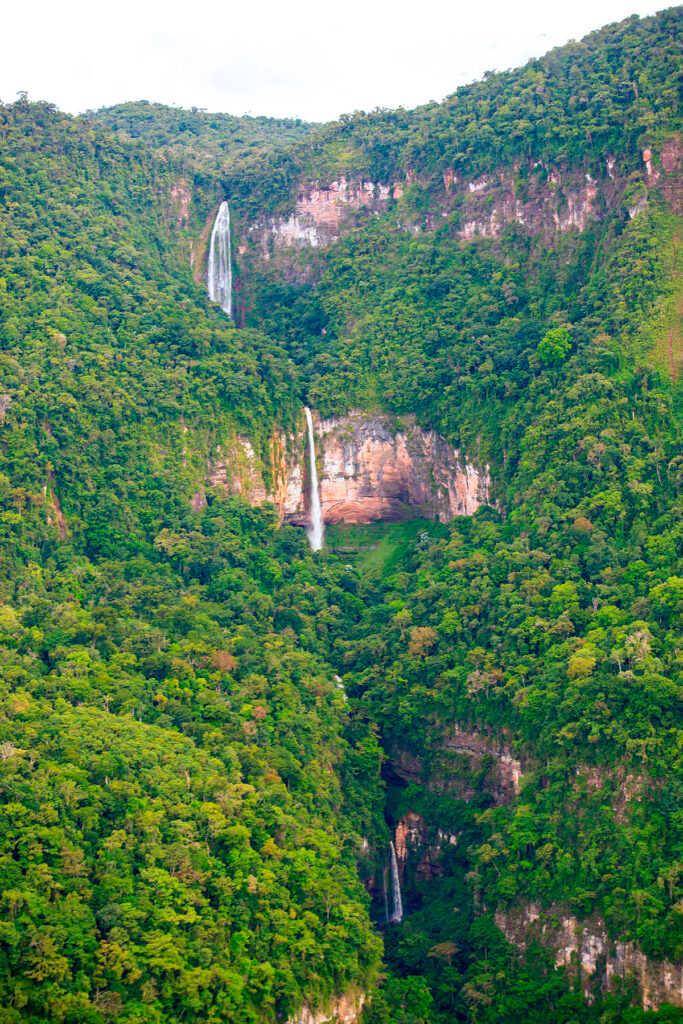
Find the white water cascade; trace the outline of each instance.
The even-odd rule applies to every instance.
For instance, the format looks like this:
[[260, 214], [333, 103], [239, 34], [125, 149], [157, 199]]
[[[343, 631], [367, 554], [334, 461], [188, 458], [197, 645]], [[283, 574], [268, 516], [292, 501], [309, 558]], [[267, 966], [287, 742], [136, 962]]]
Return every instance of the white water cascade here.
[[312, 551], [318, 551], [323, 547], [324, 527], [319, 492], [315, 453], [315, 448], [313, 424], [310, 408], [305, 407], [305, 411], [308, 429], [309, 454], [310, 466], [310, 522], [307, 534]]
[[392, 905], [392, 911], [391, 915], [388, 919], [389, 923], [400, 923], [403, 918], [403, 911], [400, 881], [397, 861], [395, 847], [393, 841], [390, 842], [391, 856], [391, 883]]
[[232, 275], [231, 256], [230, 215], [228, 201], [223, 201], [220, 205], [211, 234], [208, 267], [207, 285], [209, 298], [213, 302], [220, 304], [221, 308], [231, 317], [232, 313]]

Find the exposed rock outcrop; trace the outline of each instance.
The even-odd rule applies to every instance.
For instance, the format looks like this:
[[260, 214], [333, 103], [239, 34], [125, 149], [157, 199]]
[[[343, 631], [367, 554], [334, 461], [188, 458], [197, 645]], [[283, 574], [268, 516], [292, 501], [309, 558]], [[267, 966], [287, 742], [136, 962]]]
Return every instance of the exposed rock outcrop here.
[[[322, 468], [320, 474], [320, 494], [324, 521], [329, 524], [338, 522], [365, 523], [380, 520], [396, 521], [419, 513], [446, 522], [459, 515], [471, 515], [489, 499], [489, 476], [486, 468], [478, 469], [461, 458], [459, 452], [433, 431], [425, 431], [415, 424], [414, 417], [404, 417], [398, 424], [382, 414], [368, 417], [360, 413], [353, 413], [346, 417], [323, 420], [317, 430], [322, 451]], [[292, 523], [306, 522], [306, 510], [303, 503], [296, 513], [288, 516]]]
[[189, 216], [191, 197], [191, 190], [186, 178], [180, 178], [171, 186], [171, 203], [176, 225], [180, 229], [188, 228], [189, 223]]
[[[431, 229], [455, 212], [454, 229], [463, 240], [499, 236], [508, 225], [517, 223], [550, 241], [556, 234], [573, 230], [582, 231], [593, 221], [601, 219], [605, 212], [618, 206], [629, 177], [628, 170], [618, 167], [614, 157], [607, 157], [601, 170], [591, 174], [564, 164], [552, 165], [536, 158], [471, 179], [448, 167], [441, 172], [442, 188], [434, 189], [434, 182], [420, 181], [409, 169], [404, 181], [374, 182], [360, 177], [342, 176], [328, 182], [302, 180], [291, 213], [248, 225], [247, 234], [263, 259], [269, 260], [273, 251], [297, 248], [318, 248], [335, 243], [358, 212], [368, 216], [386, 212], [394, 202], [402, 225], [409, 230]], [[647, 190], [657, 189], [678, 213], [683, 209], [682, 142], [677, 135], [662, 143], [659, 150], [643, 150], [642, 181]], [[401, 202], [405, 189], [413, 184], [431, 189], [429, 209], [418, 225], [403, 219]]]
[[[472, 515], [479, 506], [488, 502], [490, 485], [487, 467], [477, 467], [461, 457], [456, 449], [433, 431], [424, 431], [410, 415], [398, 422], [385, 415], [356, 414], [315, 422], [322, 512], [325, 523], [367, 523], [380, 520], [397, 521], [419, 514], [446, 522], [459, 515]], [[231, 443], [216, 450], [208, 468], [207, 483], [246, 498], [253, 506], [273, 501], [281, 519], [296, 525], [307, 525], [309, 493], [307, 458], [303, 427], [291, 435], [275, 433], [264, 456], [258, 455], [250, 439], [238, 435]]]
[[438, 751], [427, 772], [421, 757], [403, 750], [395, 749], [390, 752], [390, 764], [397, 776], [407, 782], [414, 782], [437, 792], [446, 792], [464, 800], [470, 800], [475, 794], [475, 783], [491, 793], [495, 804], [501, 805], [509, 803], [518, 795], [523, 772], [522, 762], [514, 757], [509, 746], [498, 738], [473, 730], [465, 729], [456, 724], [443, 732], [438, 744]]
[[361, 992], [349, 992], [331, 1000], [326, 1006], [314, 1009], [304, 1005], [298, 1013], [289, 1018], [287, 1024], [354, 1024], [359, 1018], [366, 999], [365, 994]]
[[[496, 176], [468, 182], [460, 207], [460, 238], [469, 239], [477, 237], [497, 237], [508, 224], [515, 223], [529, 227], [532, 231], [542, 233], [546, 238], [573, 229], [583, 231], [599, 211], [599, 186], [587, 174], [583, 181], [575, 175], [567, 175], [559, 169], [547, 168], [539, 162], [532, 167], [522, 189], [514, 172], [501, 172]], [[613, 185], [607, 189], [613, 191]]]
[[442, 858], [444, 848], [457, 845], [459, 836], [455, 833], [439, 828], [429, 830], [421, 815], [411, 811], [403, 815], [395, 829], [394, 841], [400, 874], [404, 877], [409, 856], [416, 859], [415, 872], [418, 877], [426, 880], [443, 875]]
[[534, 903], [518, 909], [497, 909], [495, 916], [496, 923], [511, 943], [523, 950], [533, 941], [538, 941], [553, 952], [556, 966], [563, 966], [579, 977], [583, 992], [590, 999], [600, 992], [614, 990], [618, 979], [632, 980], [641, 994], [643, 1008], [655, 1010], [664, 1002], [683, 1007], [683, 965], [648, 959], [633, 942], [613, 940], [608, 937], [604, 921], [596, 915], [583, 922], [555, 907], [543, 910]]
[[263, 253], [267, 257], [270, 241], [277, 247], [288, 247], [305, 245], [315, 247], [331, 244], [339, 238], [343, 223], [353, 211], [364, 209], [369, 213], [385, 211], [390, 195], [401, 193], [401, 186], [397, 184], [391, 187], [362, 179], [350, 180], [343, 176], [327, 184], [316, 182], [303, 183], [299, 190], [293, 211], [288, 217], [272, 218], [267, 225], [256, 223], [249, 226], [249, 233], [259, 240]]
[[49, 485], [44, 487], [44, 494], [47, 500], [47, 522], [49, 526], [56, 525], [58, 528], [60, 538], [63, 542], [66, 539], [68, 532], [66, 520], [63, 514], [56, 488], [56, 478], [53, 470], [48, 470], [47, 474]]

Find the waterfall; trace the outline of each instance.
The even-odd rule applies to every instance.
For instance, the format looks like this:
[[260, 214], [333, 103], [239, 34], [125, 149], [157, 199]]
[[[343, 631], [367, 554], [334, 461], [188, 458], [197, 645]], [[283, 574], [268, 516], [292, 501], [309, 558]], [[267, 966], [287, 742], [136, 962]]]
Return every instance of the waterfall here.
[[389, 919], [389, 923], [400, 923], [403, 918], [403, 912], [400, 882], [396, 853], [393, 841], [390, 842], [391, 856], [391, 876], [392, 908], [392, 913]]
[[305, 407], [305, 411], [308, 429], [308, 433], [310, 468], [310, 522], [307, 532], [310, 545], [313, 551], [319, 551], [323, 545], [324, 526], [320, 501], [316, 463], [313, 424], [310, 408]]
[[230, 227], [230, 215], [228, 201], [223, 201], [220, 205], [211, 234], [208, 267], [207, 285], [209, 297], [211, 301], [219, 304], [228, 316], [232, 317], [232, 277]]

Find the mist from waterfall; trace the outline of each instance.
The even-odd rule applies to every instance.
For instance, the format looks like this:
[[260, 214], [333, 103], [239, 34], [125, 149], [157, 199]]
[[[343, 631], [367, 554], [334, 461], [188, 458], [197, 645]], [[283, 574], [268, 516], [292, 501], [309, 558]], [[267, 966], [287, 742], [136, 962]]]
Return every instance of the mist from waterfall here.
[[393, 841], [390, 842], [391, 858], [391, 883], [392, 905], [392, 911], [391, 915], [388, 919], [389, 923], [400, 923], [403, 918], [403, 911], [401, 891], [399, 873], [395, 848]]
[[309, 407], [304, 407], [307, 421], [310, 468], [310, 522], [306, 532], [313, 552], [322, 549], [324, 537], [324, 527], [319, 492], [315, 452], [315, 446], [312, 416]]
[[230, 221], [229, 203], [224, 200], [220, 205], [211, 234], [208, 264], [207, 289], [210, 300], [220, 305], [227, 314], [232, 318], [232, 277], [231, 254]]

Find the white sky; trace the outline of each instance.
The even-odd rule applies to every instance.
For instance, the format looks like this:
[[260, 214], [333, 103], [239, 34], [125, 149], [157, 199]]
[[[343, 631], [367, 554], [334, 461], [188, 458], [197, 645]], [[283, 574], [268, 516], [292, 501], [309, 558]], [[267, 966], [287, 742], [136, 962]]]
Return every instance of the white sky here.
[[124, 101], [141, 99], [209, 110], [328, 120], [353, 110], [416, 105], [441, 98], [487, 71], [515, 67], [553, 47], [632, 14], [649, 15], [664, 5], [643, 0], [468, 0], [335, 0], [193, 0], [117, 0], [107, 4], [92, 0], [16, 0], [3, 10], [0, 44], [0, 101], [11, 102], [22, 89], [34, 100], [47, 100], [72, 113]]

